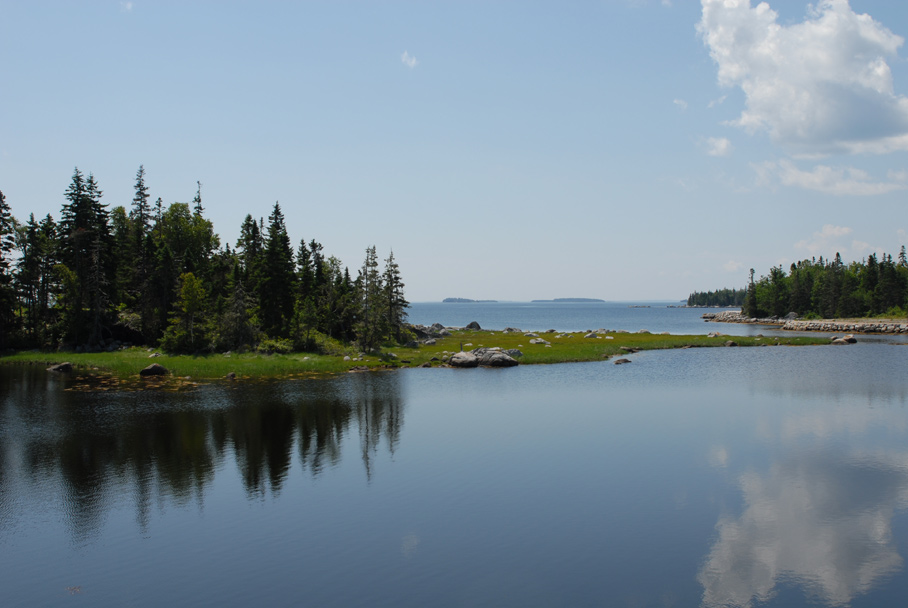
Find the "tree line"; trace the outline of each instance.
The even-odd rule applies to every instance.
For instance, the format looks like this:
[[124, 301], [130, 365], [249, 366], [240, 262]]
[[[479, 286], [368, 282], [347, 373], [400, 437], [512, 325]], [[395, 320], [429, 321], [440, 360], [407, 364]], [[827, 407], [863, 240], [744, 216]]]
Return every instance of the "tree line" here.
[[338, 258], [326, 255], [320, 242], [302, 239], [294, 251], [279, 203], [275, 203], [267, 220], [246, 215], [235, 247], [224, 246], [204, 213], [200, 182], [191, 203], [175, 202], [165, 206], [161, 198], [152, 203], [143, 165], [137, 171], [131, 205], [108, 208], [96, 179], [76, 168], [66, 192], [58, 221], [49, 214], [38, 221], [32, 213], [26, 222], [18, 222], [0, 191], [0, 348], [97, 349], [115, 342], [160, 346], [167, 351], [183, 353], [253, 349], [275, 352], [323, 350], [333, 343], [354, 343], [370, 352], [386, 340], [407, 340], [406, 319], [408, 306], [399, 267], [391, 252], [381, 267], [374, 245], [367, 248], [364, 262], [354, 279]]
[[726, 288], [715, 291], [699, 292], [694, 292], [690, 294], [687, 300], [687, 306], [692, 307], [701, 307], [714, 306], [721, 307], [742, 306], [745, 298], [746, 289], [733, 289]]
[[791, 264], [787, 274], [781, 266], [770, 268], [769, 273], [755, 280], [755, 272], [752, 268], [742, 307], [744, 315], [761, 318], [776, 316], [780, 317], [792, 312], [806, 318], [845, 318], [878, 316], [903, 317], [908, 315], [908, 256], [903, 245], [897, 258], [883, 253], [879, 258], [875, 253], [862, 260], [845, 264], [838, 253], [831, 259], [815, 258], [807, 259]]

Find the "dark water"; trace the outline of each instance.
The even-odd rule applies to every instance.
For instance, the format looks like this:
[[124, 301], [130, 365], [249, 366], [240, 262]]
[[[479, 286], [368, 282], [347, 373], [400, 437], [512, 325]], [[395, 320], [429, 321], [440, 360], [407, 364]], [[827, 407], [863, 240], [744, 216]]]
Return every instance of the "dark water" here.
[[208, 385], [189, 392], [67, 393], [68, 382], [35, 369], [0, 367], [0, 606], [777, 606], [902, 606], [908, 594], [908, 347], [864, 342], [850, 347], [704, 349], [639, 353], [628, 366], [605, 363], [525, 366], [504, 370], [408, 370], [259, 384]]

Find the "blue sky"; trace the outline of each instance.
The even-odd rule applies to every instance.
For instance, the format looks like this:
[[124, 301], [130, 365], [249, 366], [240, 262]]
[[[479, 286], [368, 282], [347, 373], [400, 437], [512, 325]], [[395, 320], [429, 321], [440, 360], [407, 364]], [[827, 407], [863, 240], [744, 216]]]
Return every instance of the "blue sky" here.
[[31, 2], [0, 0], [0, 184], [17, 218], [58, 214], [74, 167], [95, 174], [109, 206], [130, 205], [136, 169], [143, 163], [153, 199], [189, 202], [201, 180], [204, 205], [224, 243], [235, 244], [244, 215], [266, 216], [279, 200], [293, 241], [316, 239], [355, 272], [372, 243], [383, 259], [393, 247], [412, 301], [429, 301], [451, 296], [519, 300], [561, 297], [597, 297], [612, 300], [685, 298], [690, 291], [744, 286], [748, 271], [840, 251], [846, 261], [908, 245], [908, 66], [903, 42], [908, 33], [908, 4], [872, 0], [756, 3], [745, 0], [602, 0], [598, 2], [169, 2], [165, 1]]

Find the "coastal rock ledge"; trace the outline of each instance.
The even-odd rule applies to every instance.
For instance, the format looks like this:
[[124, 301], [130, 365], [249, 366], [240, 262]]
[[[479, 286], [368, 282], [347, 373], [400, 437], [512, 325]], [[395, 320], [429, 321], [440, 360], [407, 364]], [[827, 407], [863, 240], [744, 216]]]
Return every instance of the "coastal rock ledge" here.
[[469, 368], [481, 366], [486, 367], [512, 367], [518, 365], [518, 361], [509, 354], [497, 348], [478, 348], [468, 352], [460, 352], [456, 353], [449, 358], [447, 363], [453, 367], [465, 368]]
[[839, 333], [895, 334], [908, 334], [908, 323], [881, 322], [876, 320], [860, 321], [808, 320], [787, 319], [778, 317], [762, 318], [750, 318], [737, 311], [725, 311], [717, 313], [706, 313], [701, 317], [708, 321], [714, 322], [777, 325], [783, 330], [794, 331], [809, 331]]

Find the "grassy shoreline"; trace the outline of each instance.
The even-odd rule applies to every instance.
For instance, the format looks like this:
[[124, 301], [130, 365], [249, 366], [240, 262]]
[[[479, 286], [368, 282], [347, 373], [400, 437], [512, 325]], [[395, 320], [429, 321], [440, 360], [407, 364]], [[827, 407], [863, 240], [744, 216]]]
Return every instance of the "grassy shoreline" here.
[[121, 380], [137, 378], [140, 370], [155, 362], [170, 370], [171, 378], [193, 381], [223, 379], [231, 372], [239, 379], [291, 378], [341, 373], [357, 369], [390, 369], [419, 366], [428, 362], [433, 367], [443, 365], [444, 354], [481, 347], [517, 348], [525, 354], [518, 359], [521, 365], [600, 361], [620, 355], [628, 355], [628, 348], [640, 351], [703, 347], [724, 347], [732, 339], [738, 346], [795, 345], [829, 344], [829, 339], [820, 337], [777, 337], [678, 335], [635, 333], [608, 333], [595, 338], [585, 338], [583, 332], [538, 334], [551, 345], [529, 343], [532, 337], [485, 330], [457, 330], [447, 337], [437, 339], [434, 345], [421, 345], [417, 348], [386, 347], [379, 353], [360, 357], [352, 349], [348, 355], [351, 360], [344, 360], [344, 355], [337, 356], [302, 353], [265, 355], [256, 353], [160, 356], [151, 357], [148, 348], [132, 348], [113, 352], [89, 353], [26, 351], [0, 357], [0, 364], [41, 365], [47, 366], [64, 362], [73, 363], [76, 375], [89, 376], [107, 375]]

